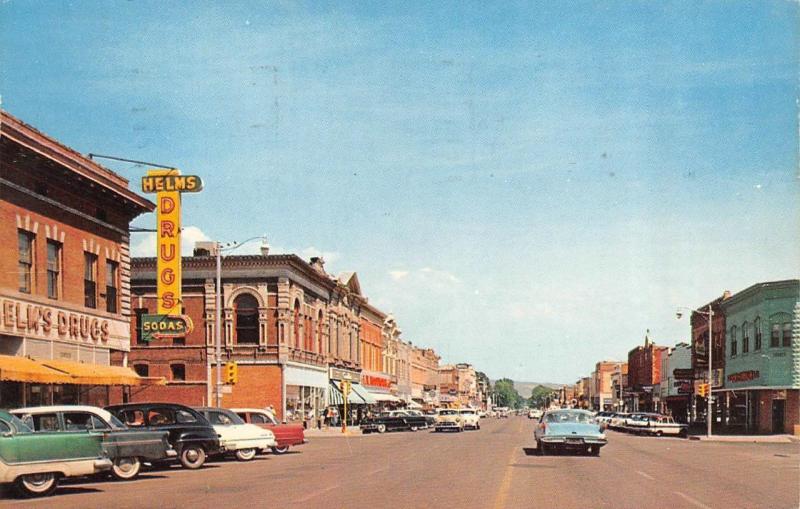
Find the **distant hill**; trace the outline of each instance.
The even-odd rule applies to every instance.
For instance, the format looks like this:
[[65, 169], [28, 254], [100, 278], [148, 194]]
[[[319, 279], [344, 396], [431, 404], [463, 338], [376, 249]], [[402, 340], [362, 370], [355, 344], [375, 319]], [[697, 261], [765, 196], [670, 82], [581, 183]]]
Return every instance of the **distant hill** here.
[[[514, 380], [514, 386], [517, 391], [521, 396], [525, 398], [529, 398], [531, 394], [532, 389], [537, 386], [540, 385], [553, 389], [560, 389], [564, 384], [549, 383], [543, 382], [532, 382], [518, 381]], [[490, 380], [493, 385], [497, 380]]]

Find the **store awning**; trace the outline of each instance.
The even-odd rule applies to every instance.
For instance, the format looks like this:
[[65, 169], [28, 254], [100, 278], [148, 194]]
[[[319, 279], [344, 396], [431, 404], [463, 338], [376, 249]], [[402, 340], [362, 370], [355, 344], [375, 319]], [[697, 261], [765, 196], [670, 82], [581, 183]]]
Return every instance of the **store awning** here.
[[376, 397], [373, 397], [372, 393], [363, 387], [359, 384], [354, 384], [351, 386], [353, 391], [362, 399], [365, 404], [373, 404], [377, 403]]
[[120, 366], [100, 365], [91, 364], [60, 360], [41, 360], [40, 362], [43, 366], [66, 373], [72, 379], [68, 383], [82, 385], [122, 385], [129, 386], [152, 385], [163, 385], [166, 381], [162, 378], [147, 378], [141, 377], [130, 368]]
[[49, 368], [34, 360], [24, 357], [0, 355], [0, 381], [8, 381], [51, 384], [65, 384], [74, 383], [69, 375], [61, 371]]
[[[337, 381], [331, 381], [331, 389], [329, 392], [329, 400], [330, 404], [339, 406], [344, 404], [343, 394]], [[359, 396], [355, 390], [350, 390], [348, 397], [348, 404], [365, 404], [365, 401]], [[356, 387], [354, 383], [351, 387], [352, 388]]]
[[402, 400], [391, 394], [384, 392], [368, 390], [367, 388], [370, 397], [377, 403], [390, 402], [394, 403], [401, 402]]

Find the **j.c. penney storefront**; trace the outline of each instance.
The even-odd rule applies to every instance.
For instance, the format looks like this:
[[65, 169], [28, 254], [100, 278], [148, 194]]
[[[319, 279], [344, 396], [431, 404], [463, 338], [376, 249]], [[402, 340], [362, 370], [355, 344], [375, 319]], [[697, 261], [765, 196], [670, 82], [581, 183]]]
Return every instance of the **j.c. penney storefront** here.
[[109, 404], [110, 391], [115, 387], [122, 387], [126, 392], [142, 385], [164, 383], [161, 379], [142, 378], [128, 367], [111, 365], [111, 352], [115, 350], [126, 352], [129, 348], [129, 326], [126, 320], [101, 313], [93, 314], [64, 307], [48, 305], [31, 298], [8, 297], [0, 294], [0, 407], [11, 408], [26, 406], [61, 404], [89, 404], [101, 406]]

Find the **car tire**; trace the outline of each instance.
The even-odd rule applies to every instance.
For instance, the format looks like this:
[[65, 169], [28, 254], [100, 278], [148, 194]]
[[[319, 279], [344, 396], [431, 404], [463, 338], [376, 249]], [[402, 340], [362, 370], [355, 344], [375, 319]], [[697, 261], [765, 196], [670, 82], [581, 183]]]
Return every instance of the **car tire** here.
[[590, 455], [593, 456], [599, 456], [600, 454], [600, 447], [598, 446], [591, 446], [589, 452]]
[[180, 457], [180, 462], [184, 468], [191, 469], [198, 469], [202, 467], [206, 459], [206, 453], [202, 446], [190, 445], [185, 447], [181, 450]]
[[662, 437], [663, 435], [663, 431], [659, 430], [655, 432], [655, 435], [658, 437]]
[[240, 449], [235, 452], [236, 459], [239, 461], [250, 461], [255, 458], [257, 451], [255, 448], [250, 448], [248, 449]]
[[387, 429], [385, 424], [379, 424], [377, 427], [378, 434], [379, 433], [385, 433]]
[[279, 446], [271, 447], [271, 451], [276, 455], [280, 455], [284, 454], [288, 452], [290, 447], [289, 445], [285, 445], [283, 446]]
[[415, 432], [418, 431], [419, 428], [416, 426], [410, 426], [410, 430], [411, 432]]
[[58, 474], [51, 472], [47, 473], [20, 475], [15, 481], [15, 487], [18, 493], [23, 497], [27, 498], [42, 497], [50, 495], [57, 489], [58, 481]]
[[539, 442], [538, 447], [540, 454], [540, 455], [544, 456], [548, 455], [549, 451], [547, 445], [541, 442]]
[[688, 431], [685, 429], [681, 429], [681, 430], [679, 433], [679, 437], [684, 438], [686, 438], [688, 435]]
[[141, 470], [142, 463], [138, 457], [121, 457], [115, 459], [112, 464], [111, 473], [114, 479], [125, 481], [135, 479]]

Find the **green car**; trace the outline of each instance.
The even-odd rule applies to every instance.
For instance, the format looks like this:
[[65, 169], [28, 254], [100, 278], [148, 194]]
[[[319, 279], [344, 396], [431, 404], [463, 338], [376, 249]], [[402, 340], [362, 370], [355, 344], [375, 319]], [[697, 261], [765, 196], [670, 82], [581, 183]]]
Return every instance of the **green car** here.
[[78, 431], [56, 432], [34, 432], [19, 419], [6, 411], [0, 409], [0, 483], [13, 483], [20, 494], [26, 497], [46, 496], [51, 494], [56, 490], [59, 477], [83, 476], [109, 470], [112, 465], [103, 444], [103, 435]]

